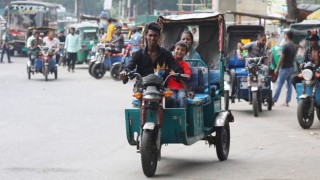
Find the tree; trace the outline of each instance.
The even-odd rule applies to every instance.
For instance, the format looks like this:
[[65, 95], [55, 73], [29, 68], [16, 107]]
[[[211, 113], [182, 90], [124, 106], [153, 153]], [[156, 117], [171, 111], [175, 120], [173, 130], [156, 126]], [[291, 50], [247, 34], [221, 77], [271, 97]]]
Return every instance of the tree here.
[[286, 0], [287, 4], [288, 12], [288, 20], [292, 22], [294, 22], [300, 19], [298, 19], [299, 17], [298, 18], [299, 14], [299, 9], [297, 8], [297, 4], [296, 0]]

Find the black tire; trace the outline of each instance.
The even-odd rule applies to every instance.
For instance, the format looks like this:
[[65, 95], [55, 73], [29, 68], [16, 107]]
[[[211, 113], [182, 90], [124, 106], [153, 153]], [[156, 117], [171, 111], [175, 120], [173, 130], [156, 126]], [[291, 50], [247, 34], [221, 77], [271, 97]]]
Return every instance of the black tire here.
[[91, 70], [92, 72], [92, 67], [94, 66], [95, 62], [91, 62], [89, 65], [88, 70], [89, 74], [92, 76]]
[[49, 69], [48, 65], [45, 65], [44, 70], [45, 81], [49, 80], [48, 79]]
[[96, 63], [98, 64], [94, 64], [91, 71], [92, 76], [97, 79], [101, 79], [104, 75], [106, 72], [106, 67], [105, 69], [104, 64], [100, 63]]
[[316, 108], [316, 112], [318, 120], [320, 121], [320, 108]]
[[216, 150], [217, 156], [220, 161], [223, 161], [227, 159], [228, 157], [229, 152], [230, 148], [230, 131], [229, 122], [226, 122], [224, 126], [222, 127], [217, 127], [216, 134], [216, 142], [215, 140]]
[[262, 112], [262, 104], [261, 93], [262, 93], [261, 90], [258, 94], [258, 98], [257, 96], [258, 100], [258, 106], [259, 112]]
[[141, 139], [141, 149], [140, 147], [141, 158], [142, 168], [145, 175], [145, 176], [150, 177], [154, 176], [156, 171], [158, 159], [158, 152], [156, 144], [155, 139], [153, 136], [153, 131], [149, 130], [143, 130], [143, 133]]
[[258, 105], [259, 107], [259, 105], [257, 92], [255, 91], [256, 92], [252, 92], [252, 103], [254, 115], [256, 117], [258, 117], [259, 109]]
[[224, 94], [224, 104], [225, 110], [229, 110], [229, 99], [230, 99], [229, 95], [229, 91], [225, 91]]
[[31, 79], [31, 67], [28, 66], [27, 68], [28, 78], [29, 79]]
[[267, 100], [268, 106], [267, 107], [270, 112], [272, 109], [273, 104], [272, 95], [272, 90], [270, 90], [269, 95]]
[[236, 90], [236, 81], [237, 83], [236, 78], [236, 74], [235, 70], [231, 70], [230, 73], [230, 77], [229, 75], [230, 79], [231, 93], [231, 103], [234, 103], [235, 102]]
[[118, 63], [113, 65], [112, 66], [110, 70], [110, 76], [116, 81], [120, 81], [119, 75], [121, 68], [121, 64]]
[[54, 78], [57, 79], [58, 77], [58, 68], [56, 66], [54, 73]]
[[298, 110], [297, 115], [298, 117], [298, 121], [300, 125], [303, 129], [307, 129], [311, 127], [313, 123], [314, 119], [314, 112], [310, 113], [309, 114], [309, 110], [311, 105], [311, 100], [308, 98], [304, 99], [300, 99], [299, 103], [298, 104]]

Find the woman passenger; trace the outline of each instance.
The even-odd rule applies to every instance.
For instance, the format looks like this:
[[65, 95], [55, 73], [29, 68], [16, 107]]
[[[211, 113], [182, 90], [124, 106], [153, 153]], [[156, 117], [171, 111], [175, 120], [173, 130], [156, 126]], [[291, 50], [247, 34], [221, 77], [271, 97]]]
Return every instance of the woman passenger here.
[[190, 31], [184, 31], [181, 35], [181, 36], [180, 40], [183, 41], [188, 44], [189, 48], [189, 52], [185, 55], [184, 59], [201, 59], [200, 55], [196, 52], [194, 46], [193, 47], [194, 42], [194, 38], [192, 32]]

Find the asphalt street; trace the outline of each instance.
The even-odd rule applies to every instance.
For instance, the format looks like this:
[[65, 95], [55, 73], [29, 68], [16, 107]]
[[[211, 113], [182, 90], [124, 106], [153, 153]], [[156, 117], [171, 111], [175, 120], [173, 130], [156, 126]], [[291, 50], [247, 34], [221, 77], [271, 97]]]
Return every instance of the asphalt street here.
[[[67, 72], [66, 68], [59, 67], [57, 80], [53, 80], [54, 75], [49, 75], [49, 81], [45, 82], [42, 74], [35, 74], [28, 81], [26, 70], [26, 57], [13, 57], [13, 64], [8, 64], [5, 57], [5, 63], [0, 64], [0, 180], [81, 180], [146, 179], [142, 171], [140, 156], [136, 151], [136, 147], [128, 145], [126, 138], [124, 115], [124, 107], [131, 107], [132, 82], [125, 85], [111, 79], [108, 72], [102, 80], [96, 80], [89, 75], [87, 65], [77, 65], [74, 73]], [[320, 124], [316, 117], [314, 124], [309, 130], [303, 130], [299, 125], [297, 119], [297, 104], [294, 93], [289, 107], [279, 106], [284, 100], [284, 89], [278, 102], [270, 112], [265, 109], [258, 118], [253, 117], [252, 107], [245, 101], [229, 104], [236, 121], [230, 124], [231, 132], [231, 147], [228, 160], [221, 162], [217, 158], [215, 148], [208, 146], [203, 140], [191, 146], [177, 145], [170, 145], [162, 147], [162, 158], [158, 165], [155, 179], [181, 179], [204, 180], [219, 179], [223, 180], [236, 179], [303, 179], [314, 180], [319, 179], [320, 149]]]

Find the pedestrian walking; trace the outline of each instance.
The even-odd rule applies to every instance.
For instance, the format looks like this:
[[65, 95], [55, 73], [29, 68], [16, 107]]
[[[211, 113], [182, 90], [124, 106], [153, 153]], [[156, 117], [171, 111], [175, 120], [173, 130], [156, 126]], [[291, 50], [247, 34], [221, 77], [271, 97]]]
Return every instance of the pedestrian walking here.
[[8, 63], [12, 63], [10, 59], [10, 55], [9, 44], [10, 38], [8, 32], [9, 29], [7, 28], [3, 33], [2, 37], [2, 41], [1, 50], [2, 48], [1, 58], [0, 62], [3, 63], [3, 58], [5, 52], [7, 55]]
[[286, 93], [286, 99], [283, 105], [285, 106], [289, 106], [289, 102], [291, 101], [292, 91], [292, 84], [291, 82], [292, 74], [294, 71], [294, 61], [296, 54], [296, 49], [294, 43], [292, 42], [293, 34], [291, 31], [287, 31], [286, 33], [285, 31], [285, 40], [286, 42], [283, 47], [282, 53], [281, 53], [279, 62], [274, 72], [276, 76], [278, 73], [278, 80], [277, 78], [275, 93], [273, 97], [273, 105], [278, 99], [283, 85], [286, 81], [287, 92]]
[[71, 28], [70, 29], [70, 33], [66, 36], [65, 47], [64, 47], [68, 55], [67, 54], [68, 60], [67, 58], [68, 71], [72, 70], [73, 73], [74, 71], [75, 64], [77, 57], [77, 52], [81, 49], [79, 36], [76, 34], [75, 33], [75, 28], [73, 27]]

